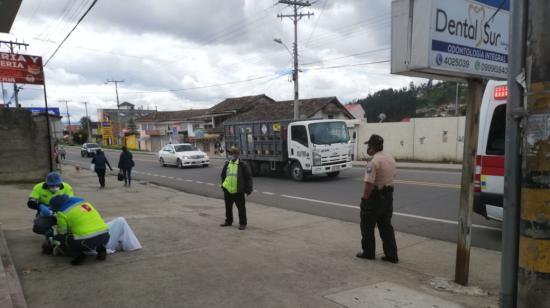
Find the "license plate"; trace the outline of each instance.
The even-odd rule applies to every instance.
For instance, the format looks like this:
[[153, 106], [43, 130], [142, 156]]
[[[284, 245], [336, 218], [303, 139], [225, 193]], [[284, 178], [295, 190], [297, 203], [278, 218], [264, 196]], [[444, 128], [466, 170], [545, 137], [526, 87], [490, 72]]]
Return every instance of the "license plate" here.
[[341, 169], [342, 168], [338, 165], [336, 166], [332, 166], [331, 169], [333, 171], [337, 171]]

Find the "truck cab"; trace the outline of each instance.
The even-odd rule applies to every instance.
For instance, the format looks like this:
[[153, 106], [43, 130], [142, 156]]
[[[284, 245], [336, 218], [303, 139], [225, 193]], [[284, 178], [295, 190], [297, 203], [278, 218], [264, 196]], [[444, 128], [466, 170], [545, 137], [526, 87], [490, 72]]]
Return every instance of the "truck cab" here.
[[288, 148], [288, 156], [291, 175], [294, 180], [302, 180], [305, 175], [311, 174], [315, 175], [320, 174], [326, 174], [330, 177], [336, 177], [341, 170], [348, 169], [352, 167], [351, 159], [353, 151], [346, 123], [344, 121], [330, 120], [313, 120], [309, 121], [299, 121], [290, 123], [287, 130]]

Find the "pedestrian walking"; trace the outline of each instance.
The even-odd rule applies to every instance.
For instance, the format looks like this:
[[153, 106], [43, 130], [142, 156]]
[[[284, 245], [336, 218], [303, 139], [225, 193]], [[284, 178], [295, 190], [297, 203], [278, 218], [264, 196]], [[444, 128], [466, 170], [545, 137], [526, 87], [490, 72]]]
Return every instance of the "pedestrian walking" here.
[[62, 161], [66, 159], [66, 151], [62, 145], [61, 145], [59, 149], [59, 153]]
[[384, 257], [381, 259], [393, 263], [398, 263], [397, 249], [394, 230], [391, 221], [393, 213], [393, 183], [396, 171], [395, 160], [391, 155], [383, 152], [383, 139], [380, 135], [373, 134], [365, 144], [368, 144], [367, 153], [373, 159], [368, 163], [364, 179], [365, 185], [360, 207], [361, 231], [362, 239], [361, 244], [362, 248], [362, 252], [357, 253], [357, 258], [371, 259], [375, 259], [375, 236], [374, 232], [375, 226], [378, 226], [379, 231], [383, 244]]
[[224, 227], [231, 226], [233, 222], [233, 203], [235, 203], [238, 210], [239, 220], [239, 230], [245, 230], [247, 225], [247, 220], [245, 202], [245, 194], [250, 195], [253, 190], [252, 174], [249, 165], [245, 162], [239, 160], [239, 150], [236, 148], [232, 148], [231, 151], [230, 160], [225, 163], [221, 173], [221, 180], [224, 196], [226, 215], [225, 222], [219, 226]]
[[100, 189], [105, 187], [105, 177], [107, 165], [112, 172], [113, 170], [103, 151], [101, 150], [97, 150], [96, 154], [90, 163], [94, 164], [94, 170], [97, 174], [99, 181], [100, 185]]
[[124, 186], [126, 186], [130, 187], [131, 185], [131, 171], [135, 164], [133, 160], [133, 156], [131, 152], [128, 150], [126, 146], [122, 146], [122, 152], [120, 155], [118, 166], [123, 175], [124, 181]]

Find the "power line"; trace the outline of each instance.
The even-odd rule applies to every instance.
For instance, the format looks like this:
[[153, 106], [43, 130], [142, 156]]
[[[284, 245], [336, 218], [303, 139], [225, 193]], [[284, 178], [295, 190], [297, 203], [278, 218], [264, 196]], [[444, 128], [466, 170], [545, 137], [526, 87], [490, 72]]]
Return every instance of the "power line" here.
[[343, 59], [351, 57], [354, 57], [367, 54], [375, 53], [377, 52], [390, 50], [390, 48], [388, 47], [384, 47], [386, 48], [383, 48], [361, 52], [344, 56], [333, 58], [326, 59], [322, 59], [317, 61], [310, 62], [302, 64], [302, 66], [305, 66], [313, 64], [320, 63], [337, 60]]
[[52, 59], [63, 44], [69, 37], [90, 11], [95, 5], [97, 2], [97, 0], [93, 0], [92, 4], [90, 6], [78, 21], [74, 27], [72, 29], [62, 41], [59, 45], [54, 52], [45, 63], [44, 66], [46, 66], [49, 62]]
[[315, 33], [316, 29], [321, 18], [327, 5], [329, 0], [324, 0], [324, 3], [320, 11], [319, 16], [316, 21], [314, 25], [313, 29], [308, 39], [304, 45], [304, 47], [307, 47], [312, 38], [314, 33]]
[[379, 61], [367, 62], [350, 64], [340, 65], [325, 67], [315, 67], [306, 69], [309, 71], [333, 69], [350, 67], [361, 66], [371, 65], [384, 63], [388, 63], [391, 61], [389, 60], [381, 60]]

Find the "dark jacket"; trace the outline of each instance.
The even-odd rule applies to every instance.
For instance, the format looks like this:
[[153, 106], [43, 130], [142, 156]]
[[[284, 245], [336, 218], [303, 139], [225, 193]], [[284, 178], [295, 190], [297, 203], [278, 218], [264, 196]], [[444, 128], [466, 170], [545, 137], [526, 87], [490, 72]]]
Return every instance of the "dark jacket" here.
[[123, 151], [120, 155], [118, 166], [119, 169], [131, 169], [133, 166], [134, 168], [134, 163], [132, 153], [128, 151], [126, 152]]
[[[250, 167], [245, 161], [239, 160], [237, 178], [237, 193], [244, 193], [248, 194], [252, 193], [253, 189], [253, 185], [252, 174]], [[222, 185], [225, 180], [227, 172], [228, 164], [230, 162], [226, 162], [222, 170], [221, 175], [221, 181]]]
[[91, 163], [94, 164], [94, 171], [102, 170], [106, 170], [107, 165], [112, 171], [112, 168], [105, 155], [103, 154], [105, 153], [97, 153], [92, 160]]

